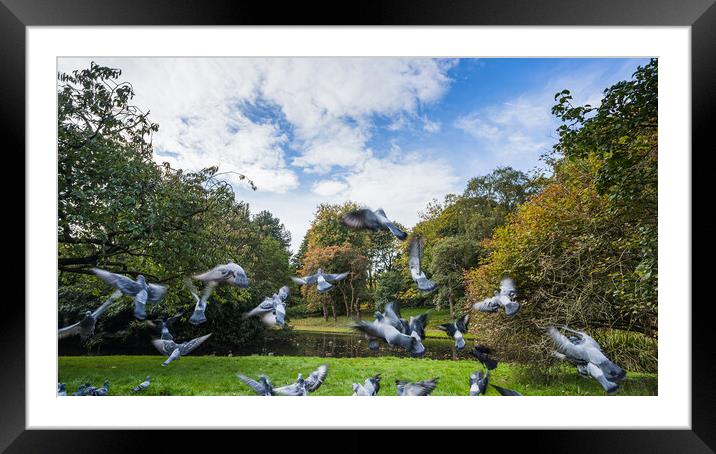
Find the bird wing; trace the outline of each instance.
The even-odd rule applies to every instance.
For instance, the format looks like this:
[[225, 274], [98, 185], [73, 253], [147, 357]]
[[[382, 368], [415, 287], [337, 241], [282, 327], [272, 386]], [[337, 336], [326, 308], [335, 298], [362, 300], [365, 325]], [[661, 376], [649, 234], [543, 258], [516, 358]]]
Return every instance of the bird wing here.
[[483, 312], [495, 312], [499, 309], [500, 305], [498, 301], [495, 297], [491, 297], [473, 305], [473, 309]]
[[162, 285], [156, 284], [148, 284], [147, 289], [148, 296], [147, 299], [148, 302], [157, 302], [161, 300], [165, 296], [167, 292], [167, 287]]
[[259, 382], [246, 376], [241, 374], [237, 374], [237, 377], [243, 382], [253, 389], [258, 395], [264, 395], [266, 391], [265, 386]]
[[424, 313], [416, 317], [410, 317], [409, 326], [411, 331], [417, 332], [421, 339], [425, 339], [425, 333], [424, 331], [427, 324], [428, 318], [428, 313]]
[[305, 383], [306, 389], [309, 393], [313, 392], [319, 388], [324, 381], [327, 376], [328, 370], [328, 366], [325, 364], [321, 365], [309, 375], [309, 377], [305, 379]]
[[438, 329], [445, 332], [450, 336], [454, 336], [455, 332], [457, 331], [456, 327], [454, 323], [446, 323], [438, 326], [437, 329]]
[[245, 271], [241, 266], [232, 262], [228, 266], [233, 273], [234, 277], [233, 284], [238, 287], [243, 288], [247, 288], [249, 285], [249, 281]]
[[137, 282], [125, 276], [97, 268], [92, 268], [92, 272], [98, 277], [110, 285], [120, 290], [123, 294], [134, 295], [142, 289], [141, 285]]
[[152, 343], [158, 351], [168, 357], [175, 349], [179, 347], [173, 340], [153, 339]]
[[434, 377], [434, 379], [413, 383], [409, 383], [405, 386], [407, 387], [406, 392], [407, 395], [416, 396], [426, 396], [432, 393], [432, 391], [436, 388], [438, 379]]
[[522, 396], [522, 394], [514, 390], [502, 387], [493, 384], [489, 384], [494, 388], [503, 396]]
[[165, 323], [170, 326], [178, 320], [180, 319], [183, 314], [183, 312], [180, 312], [167, 319]]
[[402, 325], [399, 305], [396, 302], [392, 301], [385, 305], [384, 312], [386, 319], [388, 319], [389, 323], [399, 329]]
[[328, 280], [331, 281], [339, 281], [345, 279], [349, 274], [349, 272], [343, 272], [345, 273], [335, 274], [324, 274], [323, 277]]
[[266, 297], [260, 304], [250, 311], [244, 314], [244, 317], [249, 317], [266, 313], [271, 312], [275, 309], [275, 302], [273, 298]]
[[230, 266], [224, 265], [219, 265], [208, 271], [204, 273], [197, 275], [193, 275], [194, 279], [206, 282], [209, 281], [224, 281], [231, 277], [234, 273]]
[[411, 240], [409, 246], [409, 256], [408, 265], [412, 276], [414, 280], [417, 280], [420, 276], [422, 272], [421, 263], [423, 251], [423, 240], [422, 235], [414, 235]]
[[92, 313], [92, 315], [95, 319], [102, 315], [109, 307], [112, 303], [116, 301], [122, 294], [121, 290], [116, 290], [103, 304]]
[[78, 323], [73, 324], [58, 330], [58, 339], [63, 339], [75, 335], [79, 334], [81, 330], [80, 326], [80, 322], [76, 322]]
[[572, 360], [577, 360], [586, 361], [587, 359], [585, 356], [583, 348], [574, 344], [554, 327], [548, 327], [548, 334], [552, 339], [558, 351]]
[[179, 345], [181, 355], [183, 356], [188, 354], [197, 348], [213, 334], [209, 332], [209, 334], [196, 338]]
[[284, 286], [279, 289], [278, 295], [281, 301], [286, 301], [289, 295], [289, 288], [288, 286]]
[[363, 333], [376, 338], [380, 338], [385, 340], [385, 325], [382, 323], [369, 323], [362, 321], [358, 321], [351, 325], [350, 327]]
[[[318, 282], [319, 275], [318, 274], [314, 274], [312, 275], [305, 276], [302, 278], [298, 278], [304, 283], [301, 285], [306, 284], [314, 284]], [[298, 283], [300, 282], [294, 281]]]
[[463, 333], [467, 333], [469, 320], [469, 314], [466, 314], [457, 320], [455, 324], [457, 329]]
[[346, 226], [351, 228], [360, 229], [362, 228], [375, 229], [379, 228], [379, 224], [378, 219], [375, 213], [369, 209], [363, 208], [346, 214], [342, 218], [342, 223]]

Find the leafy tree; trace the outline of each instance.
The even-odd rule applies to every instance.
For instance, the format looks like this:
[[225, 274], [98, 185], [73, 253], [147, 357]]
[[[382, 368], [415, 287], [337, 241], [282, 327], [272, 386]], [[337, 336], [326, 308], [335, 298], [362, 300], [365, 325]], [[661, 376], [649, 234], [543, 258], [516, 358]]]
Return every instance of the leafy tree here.
[[433, 248], [432, 259], [429, 267], [431, 278], [438, 286], [437, 304], [439, 309], [441, 301], [447, 300], [451, 317], [455, 317], [455, 301], [464, 297], [464, 272], [471, 267], [476, 266], [479, 255], [479, 246], [464, 236], [456, 236], [442, 238]]

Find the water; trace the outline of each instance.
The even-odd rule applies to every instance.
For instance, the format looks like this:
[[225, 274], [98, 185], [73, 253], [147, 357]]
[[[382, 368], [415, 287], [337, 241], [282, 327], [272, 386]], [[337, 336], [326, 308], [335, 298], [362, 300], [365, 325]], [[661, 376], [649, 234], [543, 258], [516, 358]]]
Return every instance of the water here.
[[[373, 352], [368, 347], [368, 343], [362, 335], [356, 334], [297, 331], [269, 331], [262, 340], [246, 345], [221, 346], [208, 342], [197, 350], [196, 354], [201, 355], [217, 354], [226, 355], [230, 350], [234, 356], [243, 355], [310, 356], [327, 357], [366, 357], [387, 356], [410, 357], [409, 353], [398, 347], [393, 347], [381, 342], [379, 351]], [[99, 349], [93, 348], [90, 353], [104, 355], [118, 354], [129, 355], [154, 355], [158, 354], [149, 341], [140, 343], [124, 343], [106, 340]], [[427, 338], [422, 341], [426, 349], [425, 358], [458, 360], [472, 357], [463, 353], [459, 356], [454, 346], [454, 341], [446, 336], [444, 339], [436, 338]], [[84, 355], [89, 352], [75, 339], [71, 341], [62, 341], [59, 345], [60, 356]]]

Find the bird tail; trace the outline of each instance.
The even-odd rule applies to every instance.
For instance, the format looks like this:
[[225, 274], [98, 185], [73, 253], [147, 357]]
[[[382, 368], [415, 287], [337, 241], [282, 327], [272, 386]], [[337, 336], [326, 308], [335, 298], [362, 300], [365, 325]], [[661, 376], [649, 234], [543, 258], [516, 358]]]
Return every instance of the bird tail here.
[[318, 291], [321, 293], [328, 291], [333, 285], [327, 282], [323, 281], [324, 282], [318, 282], [317, 287]]
[[402, 241], [406, 239], [408, 235], [392, 223], [388, 222], [384, 225], [386, 225], [393, 235]]

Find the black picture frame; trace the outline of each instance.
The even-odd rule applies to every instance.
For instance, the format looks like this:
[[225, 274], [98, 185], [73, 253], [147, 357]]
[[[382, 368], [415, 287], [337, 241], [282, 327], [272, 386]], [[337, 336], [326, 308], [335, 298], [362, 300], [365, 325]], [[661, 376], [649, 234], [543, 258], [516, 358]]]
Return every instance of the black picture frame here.
[[[484, 0], [418, 1], [414, 0], [368, 1], [345, 3], [320, 1], [275, 3], [254, 1], [162, 0], [0, 0], [1, 92], [0, 115], [6, 149], [25, 149], [25, 64], [26, 26], [150, 25], [429, 25], [456, 26], [464, 25], [601, 26], [691, 26], [692, 98], [692, 159], [714, 149], [710, 136], [716, 101], [716, 8], [713, 0], [668, 1], [664, 0], [552, 0], [548, 1]], [[513, 447], [520, 445], [531, 450], [598, 452], [713, 452], [716, 447], [716, 402], [713, 381], [714, 374], [713, 333], [707, 311], [711, 301], [692, 299], [692, 419], [691, 430], [582, 430], [516, 431], [507, 437], [497, 432], [481, 435]], [[149, 451], [160, 445], [166, 450], [186, 442], [188, 434], [146, 431], [129, 436], [123, 431], [54, 431], [25, 430], [25, 313], [23, 305], [5, 303], [0, 321], [0, 448], [12, 452], [80, 452]], [[707, 180], [708, 166], [692, 166], [692, 182]], [[219, 449], [221, 438], [229, 438], [236, 447], [237, 436], [225, 431], [212, 436], [210, 444]], [[313, 444], [314, 440], [304, 432], [291, 434], [292, 440], [303, 438]], [[666, 365], [667, 372], [689, 377], [688, 371], [669, 371]], [[242, 449], [255, 449], [244, 443]], [[25, 242], [33, 240], [25, 235]]]

